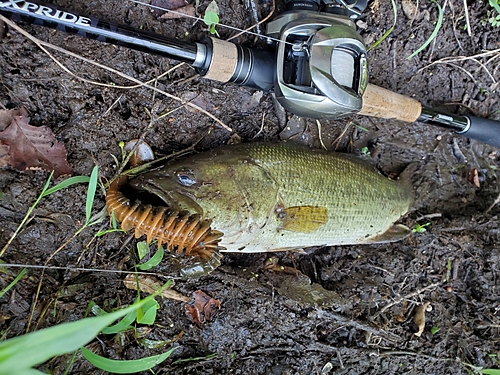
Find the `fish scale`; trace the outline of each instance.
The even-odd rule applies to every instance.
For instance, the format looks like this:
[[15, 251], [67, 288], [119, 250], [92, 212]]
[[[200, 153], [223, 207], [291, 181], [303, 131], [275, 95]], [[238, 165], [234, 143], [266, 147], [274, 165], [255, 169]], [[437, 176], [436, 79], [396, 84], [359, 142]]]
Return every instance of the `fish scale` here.
[[[401, 239], [410, 232], [407, 227], [392, 224], [406, 213], [411, 201], [411, 190], [405, 182], [392, 181], [378, 173], [371, 164], [352, 155], [315, 150], [292, 144], [257, 144], [227, 146], [169, 163], [134, 180], [133, 185], [157, 195], [168, 204], [199, 213], [212, 221], [212, 228], [225, 233], [219, 245], [225, 247], [226, 251], [259, 252], [297, 249], [314, 246], [387, 242]], [[189, 186], [181, 185], [179, 176], [192, 178], [193, 183]]]

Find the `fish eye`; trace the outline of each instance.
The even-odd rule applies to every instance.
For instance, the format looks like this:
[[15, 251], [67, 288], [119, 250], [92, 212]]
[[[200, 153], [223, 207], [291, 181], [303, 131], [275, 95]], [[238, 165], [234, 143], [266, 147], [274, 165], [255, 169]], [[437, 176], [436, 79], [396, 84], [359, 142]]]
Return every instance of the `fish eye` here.
[[185, 170], [176, 172], [177, 181], [182, 185], [185, 186], [191, 186], [196, 183], [196, 180], [194, 174], [190, 171], [183, 171]]

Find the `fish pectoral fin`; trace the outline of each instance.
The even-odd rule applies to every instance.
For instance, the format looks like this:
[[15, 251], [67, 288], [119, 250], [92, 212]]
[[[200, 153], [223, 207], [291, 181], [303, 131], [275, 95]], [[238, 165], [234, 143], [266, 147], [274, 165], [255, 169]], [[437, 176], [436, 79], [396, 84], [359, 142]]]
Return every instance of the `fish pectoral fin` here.
[[404, 225], [400, 224], [395, 224], [397, 225], [393, 225], [383, 233], [373, 237], [367, 239], [362, 243], [367, 244], [380, 243], [395, 242], [403, 239], [407, 237], [412, 232], [409, 228]]
[[328, 221], [328, 211], [326, 207], [320, 206], [293, 206], [287, 208], [281, 209], [277, 216], [282, 220], [280, 229], [283, 229], [291, 231], [308, 233], [316, 230]]

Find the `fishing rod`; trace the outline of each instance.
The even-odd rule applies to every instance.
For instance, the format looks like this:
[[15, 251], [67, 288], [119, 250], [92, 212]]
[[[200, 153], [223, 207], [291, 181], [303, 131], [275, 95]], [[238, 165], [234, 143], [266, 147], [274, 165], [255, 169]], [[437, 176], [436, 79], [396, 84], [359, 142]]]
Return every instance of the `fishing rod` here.
[[285, 109], [299, 116], [320, 119], [336, 119], [356, 113], [379, 118], [400, 120], [408, 123], [419, 122], [442, 127], [451, 130], [456, 134], [481, 141], [500, 148], [500, 122], [468, 115], [449, 114], [424, 106], [417, 100], [368, 83], [368, 71], [367, 52], [361, 36], [356, 31], [354, 20], [360, 17], [367, 4], [366, 0], [285, 0], [286, 11], [267, 25], [266, 35], [269, 39], [270, 49], [253, 49], [211, 37], [204, 41], [192, 43], [86, 16], [29, 1], [8, 0], [0, 2], [0, 14], [18, 22], [40, 25], [84, 37], [110, 43], [188, 63], [203, 77], [221, 82], [228, 82], [269, 92], [273, 91]]

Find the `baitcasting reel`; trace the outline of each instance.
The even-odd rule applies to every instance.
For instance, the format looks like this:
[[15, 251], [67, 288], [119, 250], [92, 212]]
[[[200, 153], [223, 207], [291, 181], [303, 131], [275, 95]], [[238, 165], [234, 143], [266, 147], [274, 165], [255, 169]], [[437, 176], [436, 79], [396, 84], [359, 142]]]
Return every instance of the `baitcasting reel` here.
[[[339, 4], [329, 1], [321, 4], [319, 0], [304, 1], [292, 0], [287, 2], [287, 11], [268, 24], [266, 35], [280, 41], [277, 47], [276, 81], [274, 89], [278, 101], [289, 111], [299, 116], [313, 118], [336, 118], [359, 112], [362, 107], [362, 96], [367, 86], [368, 72], [365, 47], [362, 39], [356, 31], [353, 19], [359, 18], [367, 2], [348, 4], [341, 0]], [[322, 5], [322, 10], [318, 11]]]

